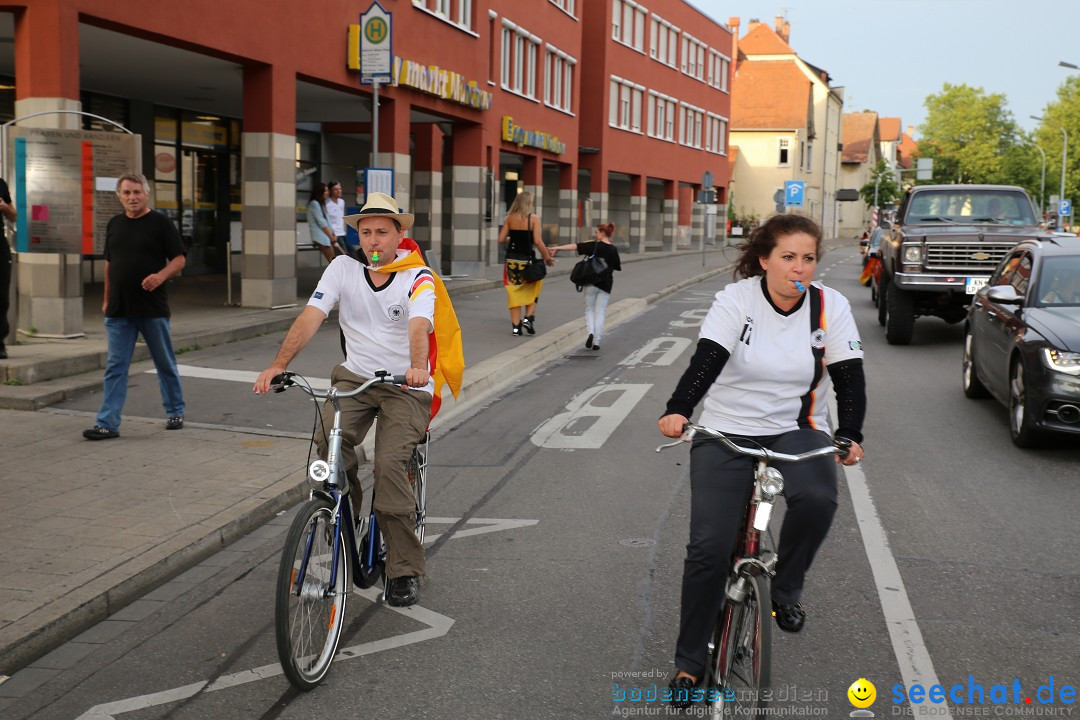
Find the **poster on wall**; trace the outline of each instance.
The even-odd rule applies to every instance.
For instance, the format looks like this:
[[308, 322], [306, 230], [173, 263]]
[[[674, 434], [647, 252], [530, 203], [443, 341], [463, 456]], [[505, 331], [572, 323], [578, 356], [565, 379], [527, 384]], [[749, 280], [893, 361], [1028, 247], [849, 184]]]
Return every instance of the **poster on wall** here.
[[37, 128], [9, 128], [7, 154], [11, 166], [9, 175], [18, 217], [16, 224], [16, 250], [21, 252], [101, 254], [104, 248], [105, 232], [108, 220], [124, 211], [115, 192], [117, 178], [122, 174], [139, 168], [140, 136], [110, 132]]

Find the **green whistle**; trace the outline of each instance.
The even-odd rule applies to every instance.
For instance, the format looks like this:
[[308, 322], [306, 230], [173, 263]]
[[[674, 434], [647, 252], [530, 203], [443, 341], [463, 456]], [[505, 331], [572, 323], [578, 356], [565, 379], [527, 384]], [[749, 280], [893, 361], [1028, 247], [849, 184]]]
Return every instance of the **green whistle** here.
[[371, 254], [371, 260], [374, 262], [379, 262], [379, 255], [377, 251], [376, 251]]

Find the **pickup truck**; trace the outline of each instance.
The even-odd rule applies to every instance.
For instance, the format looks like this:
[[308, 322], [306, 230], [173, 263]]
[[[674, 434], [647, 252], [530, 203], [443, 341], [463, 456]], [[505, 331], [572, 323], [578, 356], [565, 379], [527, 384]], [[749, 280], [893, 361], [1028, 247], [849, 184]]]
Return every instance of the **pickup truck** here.
[[1040, 223], [1039, 215], [1026, 191], [1020, 187], [992, 185], [927, 185], [910, 188], [880, 248], [882, 272], [878, 289], [879, 316], [886, 328], [886, 339], [890, 345], [908, 345], [912, 339], [915, 319], [921, 316], [937, 316], [949, 323], [962, 322], [975, 291], [985, 285], [1005, 254], [1023, 240], [1048, 238], [1050, 234]]

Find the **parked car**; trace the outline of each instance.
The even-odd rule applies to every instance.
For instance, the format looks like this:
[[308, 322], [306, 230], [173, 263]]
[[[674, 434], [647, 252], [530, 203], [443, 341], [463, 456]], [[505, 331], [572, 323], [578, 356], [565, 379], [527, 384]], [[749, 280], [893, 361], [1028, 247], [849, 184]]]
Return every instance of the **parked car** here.
[[986, 285], [976, 293], [966, 318], [962, 373], [964, 394], [970, 398], [993, 396], [1008, 408], [1010, 433], [1014, 443], [1022, 448], [1036, 445], [1041, 436], [1054, 433], [1080, 433], [1080, 238], [1054, 237], [1023, 242], [1008, 252]]
[[1035, 208], [1025, 190], [1019, 187], [990, 185], [927, 185], [911, 188], [902, 202], [893, 225], [881, 249], [882, 272], [877, 294], [889, 344], [906, 345], [912, 340], [915, 318], [922, 316], [937, 316], [951, 324], [964, 320], [973, 294], [985, 284], [1005, 253], [1021, 241], [1051, 237], [1039, 223]]

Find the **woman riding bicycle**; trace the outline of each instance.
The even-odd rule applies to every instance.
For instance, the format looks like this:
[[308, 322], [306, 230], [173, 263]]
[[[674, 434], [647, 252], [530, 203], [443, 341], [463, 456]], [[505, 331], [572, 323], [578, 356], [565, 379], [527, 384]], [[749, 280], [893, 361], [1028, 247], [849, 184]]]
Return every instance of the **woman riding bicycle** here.
[[[795, 454], [831, 444], [826, 415], [829, 383], [835, 384], [839, 414], [835, 435], [853, 440], [846, 466], [863, 458], [861, 430], [866, 404], [861, 342], [848, 302], [841, 293], [812, 281], [821, 254], [822, 232], [815, 222], [801, 215], [774, 215], [743, 242], [734, 273], [739, 280], [718, 293], [701, 328], [697, 349], [667, 405], [658, 427], [666, 437], [679, 437], [699, 401], [705, 398], [700, 423], [780, 452]], [[709, 439], [696, 439], [691, 450], [691, 512], [689, 540], [683, 574], [680, 627], [675, 659], [677, 671], [670, 685], [682, 697], [687, 697], [705, 672], [708, 639], [720, 615], [730, 561], [753, 485], [752, 459], [735, 454]], [[772, 608], [780, 629], [798, 633], [806, 618], [799, 602], [807, 570], [827, 534], [837, 506], [837, 481], [834, 460], [827, 457], [783, 467], [788, 510], [781, 530], [778, 565], [772, 588]]]

